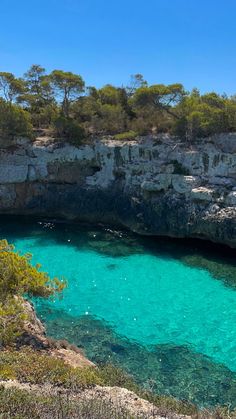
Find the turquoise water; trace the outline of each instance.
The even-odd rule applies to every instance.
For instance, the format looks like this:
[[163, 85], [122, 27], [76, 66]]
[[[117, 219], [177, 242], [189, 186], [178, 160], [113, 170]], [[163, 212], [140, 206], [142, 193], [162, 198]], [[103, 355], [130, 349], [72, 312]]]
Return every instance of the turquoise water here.
[[66, 338], [82, 347], [95, 362], [106, 362], [111, 360], [133, 373], [138, 382], [159, 392], [194, 401], [200, 404], [236, 403], [235, 383], [236, 361], [236, 293], [234, 279], [236, 284], [236, 268], [234, 264], [234, 254], [228, 259], [217, 255], [216, 259], [206, 251], [201, 252], [192, 245], [180, 245], [170, 242], [144, 239], [107, 229], [100, 229], [49, 223], [18, 224], [4, 221], [0, 226], [1, 236], [7, 238], [22, 252], [29, 252], [33, 254], [33, 262], [39, 262], [50, 275], [64, 277], [68, 280], [68, 288], [64, 291], [63, 298], [45, 302], [40, 300], [36, 302], [37, 310], [47, 325], [49, 334], [61, 338]]

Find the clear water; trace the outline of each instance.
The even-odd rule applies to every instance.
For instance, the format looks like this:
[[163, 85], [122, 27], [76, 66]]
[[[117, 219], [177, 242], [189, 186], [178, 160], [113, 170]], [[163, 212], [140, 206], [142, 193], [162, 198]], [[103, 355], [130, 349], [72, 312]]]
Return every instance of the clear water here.
[[33, 262], [39, 262], [50, 275], [64, 277], [68, 280], [68, 288], [64, 291], [63, 298], [45, 302], [40, 300], [35, 301], [38, 313], [46, 323], [49, 334], [55, 337], [64, 338], [81, 346], [95, 362], [114, 362], [133, 374], [138, 382], [155, 391], [194, 401], [201, 405], [224, 403], [236, 404], [236, 270], [233, 251], [230, 256], [220, 257], [217, 248], [210, 254], [208, 250], [200, 251], [193, 243], [188, 245], [157, 239], [143, 239], [120, 232], [110, 230], [41, 222], [19, 223], [4, 220], [0, 226], [0, 234], [14, 244], [19, 251], [33, 253]]

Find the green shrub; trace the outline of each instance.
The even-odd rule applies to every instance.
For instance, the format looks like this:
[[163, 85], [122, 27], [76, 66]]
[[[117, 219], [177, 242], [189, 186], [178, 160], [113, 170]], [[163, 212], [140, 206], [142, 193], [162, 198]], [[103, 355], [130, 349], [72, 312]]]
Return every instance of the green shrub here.
[[47, 273], [40, 271], [41, 265], [31, 266], [31, 254], [21, 255], [14, 251], [14, 246], [8, 244], [7, 240], [0, 240], [0, 346], [8, 345], [16, 339], [23, 331], [23, 323], [26, 318], [22, 304], [22, 297], [26, 295], [41, 297], [49, 297], [54, 294], [63, 290], [66, 284], [57, 278], [50, 279]]
[[136, 384], [131, 376], [125, 373], [119, 368], [109, 365], [97, 368], [92, 367], [84, 368], [73, 368], [65, 364], [63, 360], [26, 348], [19, 351], [4, 351], [0, 352], [0, 379], [9, 380], [16, 380], [33, 384], [50, 384], [60, 386], [69, 390], [75, 391], [96, 385], [107, 386], [117, 386], [122, 387], [134, 392], [140, 397], [146, 399], [158, 407], [164, 412], [172, 412], [186, 414], [193, 414], [197, 412], [196, 407], [190, 403], [177, 400], [171, 397], [154, 394], [141, 388], [138, 384]]
[[60, 116], [54, 121], [55, 131], [56, 129], [56, 134], [60, 139], [64, 139], [73, 145], [80, 145], [83, 140], [84, 140], [85, 136], [85, 131], [78, 122], [70, 118], [66, 118], [62, 116]]
[[108, 401], [96, 398], [89, 400], [84, 400], [80, 398], [75, 398], [69, 393], [58, 392], [57, 395], [48, 389], [48, 394], [22, 390], [16, 388], [6, 389], [0, 386], [0, 417], [7, 419], [15, 418], [24, 419], [60, 418], [89, 419], [132, 419], [132, 417], [118, 405], [114, 406]]
[[33, 128], [30, 119], [30, 115], [25, 111], [21, 108], [15, 105], [8, 103], [2, 99], [0, 99], [0, 137], [8, 139], [13, 139], [16, 137], [24, 136], [25, 137], [31, 137], [33, 132]]
[[136, 138], [138, 134], [134, 131], [128, 131], [126, 132], [125, 132], [114, 135], [114, 139], [117, 140], [132, 140]]

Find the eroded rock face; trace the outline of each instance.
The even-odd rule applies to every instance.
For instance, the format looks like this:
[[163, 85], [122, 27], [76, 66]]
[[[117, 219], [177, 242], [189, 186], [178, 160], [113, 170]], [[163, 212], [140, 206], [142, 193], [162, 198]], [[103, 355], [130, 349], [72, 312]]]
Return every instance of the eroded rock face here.
[[23, 300], [22, 302], [26, 318], [24, 322], [23, 332], [18, 338], [16, 343], [18, 348], [24, 346], [28, 346], [39, 351], [43, 353], [63, 360], [64, 362], [73, 367], [96, 367], [91, 361], [87, 359], [80, 349], [70, 344], [66, 341], [57, 340], [51, 339], [46, 336], [46, 330], [44, 326], [37, 316], [34, 309], [33, 305], [29, 301]]
[[206, 239], [236, 247], [236, 144], [236, 134], [223, 134], [194, 143], [190, 146], [183, 143], [176, 138], [163, 135], [142, 138], [137, 141], [121, 142], [110, 140], [97, 141], [79, 148], [64, 144], [23, 141], [13, 147], [0, 150], [0, 213], [25, 214], [54, 217], [60, 216], [79, 221], [101, 222], [121, 225], [142, 234], [171, 236], [176, 237], [194, 237]]

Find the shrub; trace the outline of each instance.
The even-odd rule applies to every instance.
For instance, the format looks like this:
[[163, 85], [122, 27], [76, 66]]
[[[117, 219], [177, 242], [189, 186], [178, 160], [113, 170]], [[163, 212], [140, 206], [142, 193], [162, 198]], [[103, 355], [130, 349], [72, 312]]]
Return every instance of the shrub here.
[[8, 138], [13, 139], [18, 136], [31, 137], [33, 132], [33, 128], [31, 123], [29, 114], [21, 108], [15, 105], [6, 102], [2, 99], [0, 99], [0, 136], [3, 138]]
[[154, 394], [139, 387], [129, 375], [125, 373], [119, 368], [110, 365], [106, 365], [102, 367], [74, 368], [64, 363], [63, 359], [58, 359], [27, 348], [20, 351], [4, 351], [0, 352], [0, 379], [9, 380], [16, 380], [33, 384], [50, 384], [59, 386], [62, 388], [76, 392], [81, 389], [89, 388], [95, 385], [108, 386], [117, 386], [122, 387], [134, 392], [140, 397], [149, 401], [162, 410], [165, 414], [171, 412], [186, 414], [196, 414], [197, 410], [195, 406], [187, 402], [177, 400], [171, 397]]
[[72, 119], [63, 117], [64, 116], [59, 116], [54, 122], [55, 129], [56, 131], [56, 135], [60, 138], [64, 139], [70, 143], [74, 145], [80, 145], [83, 140], [85, 137], [85, 130], [79, 124], [79, 123]]
[[129, 131], [121, 133], [114, 135], [114, 139], [117, 140], [132, 140], [136, 138], [138, 134], [134, 131], [130, 130], [132, 131]]
[[48, 274], [39, 270], [41, 266], [38, 263], [35, 267], [31, 265], [31, 255], [27, 254], [23, 256], [16, 252], [14, 252], [14, 246], [8, 244], [7, 240], [0, 240], [0, 345], [7, 345], [14, 341], [23, 331], [22, 327], [25, 319], [25, 315], [22, 305], [22, 297], [26, 295], [41, 297], [49, 297], [54, 294], [63, 290], [65, 286], [65, 282], [62, 282], [57, 278], [50, 279]]

